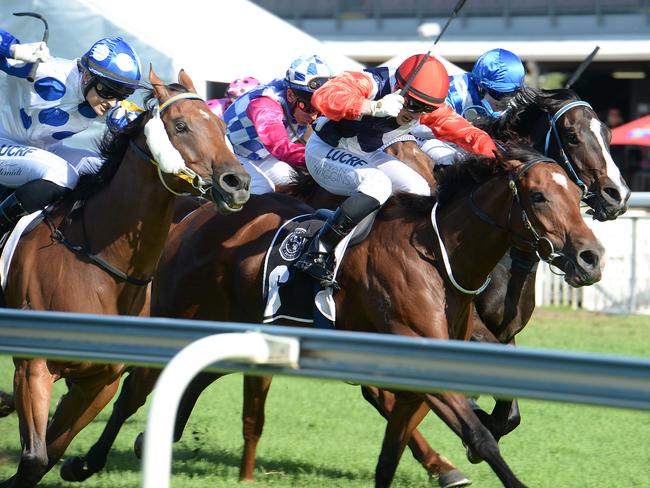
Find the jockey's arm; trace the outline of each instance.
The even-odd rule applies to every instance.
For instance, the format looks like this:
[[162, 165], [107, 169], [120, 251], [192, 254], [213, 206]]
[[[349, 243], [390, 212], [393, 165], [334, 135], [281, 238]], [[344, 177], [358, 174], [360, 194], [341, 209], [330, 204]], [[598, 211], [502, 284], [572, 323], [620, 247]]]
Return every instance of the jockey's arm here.
[[448, 105], [443, 105], [431, 113], [423, 114], [420, 119], [420, 123], [429, 127], [437, 138], [444, 141], [453, 143], [468, 151], [490, 157], [494, 157], [494, 151], [497, 149], [492, 139], [487, 133], [473, 125], [457, 113]]
[[260, 141], [269, 152], [273, 156], [279, 160], [294, 166], [305, 166], [305, 146], [291, 141], [284, 125], [284, 111], [280, 103], [269, 97], [261, 96], [251, 101], [246, 110], [246, 114], [252, 122], [259, 137]]
[[343, 119], [358, 120], [364, 115], [368, 115], [372, 113], [370, 104], [374, 89], [373, 83], [369, 75], [359, 72], [346, 71], [326, 83], [313, 94], [311, 103], [322, 114], [331, 120], [338, 121]]
[[127, 100], [122, 100], [115, 105], [114, 107], [110, 109], [106, 115], [106, 123], [111, 132], [116, 133], [122, 132], [127, 125], [138, 117], [144, 110], [134, 103]]

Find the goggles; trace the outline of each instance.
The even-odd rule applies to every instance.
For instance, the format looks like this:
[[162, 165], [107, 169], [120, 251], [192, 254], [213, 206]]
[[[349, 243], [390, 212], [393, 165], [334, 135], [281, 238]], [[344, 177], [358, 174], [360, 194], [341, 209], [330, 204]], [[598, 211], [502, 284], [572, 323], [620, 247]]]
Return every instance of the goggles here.
[[497, 101], [499, 101], [506, 97], [510, 97], [510, 96], [514, 95], [514, 91], [512, 92], [499, 92], [491, 89], [485, 88], [484, 87], [485, 92], [492, 98]]
[[97, 80], [94, 86], [98, 96], [103, 99], [108, 100], [116, 100], [120, 101], [125, 99], [134, 92], [134, 90], [130, 90], [123, 87], [118, 88], [101, 79], [97, 79]]
[[316, 90], [323, 86], [326, 82], [333, 78], [331, 77], [315, 77], [311, 79], [310, 79], [308, 83], [307, 82], [307, 87], [311, 90], [315, 91]]
[[318, 113], [318, 110], [313, 107], [307, 102], [301, 99], [297, 99], [296, 106], [302, 111], [308, 114], [311, 114]]
[[416, 113], [430, 113], [437, 109], [437, 107], [432, 105], [426, 104], [410, 97], [406, 96], [403, 108], [409, 112]]

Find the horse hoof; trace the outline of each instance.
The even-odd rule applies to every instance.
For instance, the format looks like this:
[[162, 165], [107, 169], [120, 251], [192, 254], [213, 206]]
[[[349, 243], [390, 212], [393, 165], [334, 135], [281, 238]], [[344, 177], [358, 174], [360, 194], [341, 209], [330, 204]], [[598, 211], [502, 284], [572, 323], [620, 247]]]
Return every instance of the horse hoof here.
[[134, 453], [137, 458], [140, 459], [142, 458], [143, 445], [144, 441], [144, 433], [139, 433], [134, 442]]
[[0, 391], [0, 418], [5, 417], [9, 415], [15, 411], [15, 409], [12, 395], [4, 392]]
[[75, 457], [69, 458], [64, 461], [60, 469], [60, 475], [63, 480], [70, 482], [80, 482], [84, 481], [93, 475], [94, 473], [88, 466], [82, 457]]
[[452, 470], [441, 474], [438, 479], [438, 483], [441, 488], [448, 488], [468, 486], [472, 484], [472, 481], [464, 475], [461, 471], [457, 469]]

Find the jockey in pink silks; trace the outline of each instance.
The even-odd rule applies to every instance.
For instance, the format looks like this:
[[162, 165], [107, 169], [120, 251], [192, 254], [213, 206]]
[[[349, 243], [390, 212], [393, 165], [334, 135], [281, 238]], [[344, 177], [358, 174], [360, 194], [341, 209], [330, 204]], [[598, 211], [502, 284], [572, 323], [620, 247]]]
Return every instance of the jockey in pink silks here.
[[226, 91], [226, 96], [222, 98], [207, 100], [207, 104], [211, 111], [220, 118], [223, 118], [223, 114], [228, 107], [238, 98], [259, 85], [261, 84], [255, 77], [245, 77], [243, 78], [238, 78], [230, 83]]

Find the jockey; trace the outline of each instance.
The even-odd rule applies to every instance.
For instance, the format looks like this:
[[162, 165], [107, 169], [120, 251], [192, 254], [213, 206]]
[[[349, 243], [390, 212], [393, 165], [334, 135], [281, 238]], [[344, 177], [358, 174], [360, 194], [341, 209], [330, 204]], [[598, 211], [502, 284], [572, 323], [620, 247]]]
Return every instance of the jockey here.
[[413, 55], [405, 60], [396, 71], [387, 67], [369, 68], [361, 72], [344, 72], [315, 92], [312, 104], [323, 116], [316, 121], [314, 134], [306, 144], [306, 166], [316, 182], [331, 193], [348, 197], [325, 224], [308, 249], [294, 265], [327, 285], [332, 283], [335, 266], [333, 251], [338, 243], [361, 221], [383, 205], [393, 192], [401, 191], [424, 195], [430, 195], [430, 188], [425, 178], [382, 150], [401, 137], [410, 138], [409, 133], [417, 124], [427, 125], [436, 137], [455, 143], [466, 150], [492, 157], [496, 148], [490, 137], [483, 131], [473, 126], [444, 103], [448, 92], [449, 76], [443, 65], [435, 57], [427, 57], [404, 96], [399, 93], [422, 60], [424, 55]]
[[236, 99], [261, 84], [255, 77], [245, 77], [243, 78], [238, 78], [231, 82], [226, 90], [226, 96], [222, 98], [207, 100], [206, 103], [213, 113], [222, 119], [225, 111]]
[[[103, 162], [95, 152], [63, 145], [63, 140], [88, 128], [94, 120], [104, 117], [109, 109], [133, 93], [139, 85], [141, 71], [139, 58], [131, 46], [120, 38], [105, 38], [95, 42], [81, 58], [70, 60], [50, 57], [47, 45], [43, 42], [23, 44], [8, 32], [0, 29], [0, 69], [8, 75], [0, 77], [0, 92], [3, 102], [0, 108], [0, 185], [16, 190], [0, 204], [0, 232], [6, 232], [24, 215], [37, 211], [55, 202], [77, 184], [80, 174], [95, 172]], [[34, 64], [38, 63], [33, 84], [26, 79]]]
[[521, 60], [517, 55], [504, 49], [493, 49], [481, 55], [475, 63], [471, 72], [450, 77], [450, 87], [446, 101], [462, 116], [471, 120], [473, 116], [479, 115], [493, 117], [499, 117], [507, 104], [508, 100], [524, 86], [525, 69]]
[[291, 167], [305, 165], [305, 148], [303, 140], [307, 128], [319, 116], [311, 104], [311, 96], [316, 89], [332, 77], [332, 72], [328, 65], [317, 55], [299, 57], [292, 62], [283, 79], [277, 79], [266, 85], [260, 85], [237, 99], [224, 113], [224, 120], [227, 125], [227, 135], [233, 147], [233, 151], [251, 176], [251, 193], [258, 194], [274, 191], [276, 185], [289, 182], [294, 171]]
[[[472, 72], [451, 76], [449, 91], [445, 102], [465, 118], [473, 122], [482, 117], [496, 118], [500, 117], [510, 98], [524, 86], [525, 69], [521, 60], [517, 55], [504, 49], [493, 49], [481, 55], [475, 63]], [[428, 128], [420, 126], [414, 129], [412, 133], [417, 139], [421, 149], [433, 159], [438, 166], [452, 164], [458, 153], [458, 149], [435, 138]]]

